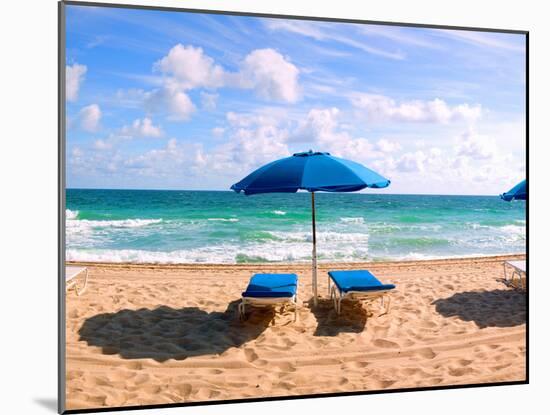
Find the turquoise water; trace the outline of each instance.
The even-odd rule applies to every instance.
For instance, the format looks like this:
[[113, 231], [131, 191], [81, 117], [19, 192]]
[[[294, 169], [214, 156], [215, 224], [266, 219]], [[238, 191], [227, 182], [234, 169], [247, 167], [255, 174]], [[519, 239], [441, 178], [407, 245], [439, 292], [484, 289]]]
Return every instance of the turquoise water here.
[[[67, 189], [66, 252], [68, 260], [120, 262], [185, 263], [224, 263], [309, 261], [311, 257], [311, 198], [309, 193], [256, 195], [249, 197], [231, 192], [201, 191], [88, 190]], [[358, 193], [317, 193], [316, 198], [318, 253], [320, 261], [354, 261], [400, 259], [421, 259], [525, 252], [526, 242], [525, 202], [517, 201], [509, 203], [492, 196], [457, 196], [397, 195]]]

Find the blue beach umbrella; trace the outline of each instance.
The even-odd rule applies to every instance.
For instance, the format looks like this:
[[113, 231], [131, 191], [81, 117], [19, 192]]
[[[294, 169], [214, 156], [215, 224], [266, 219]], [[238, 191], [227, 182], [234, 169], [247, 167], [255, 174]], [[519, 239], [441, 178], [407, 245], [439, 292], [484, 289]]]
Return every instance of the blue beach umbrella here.
[[321, 191], [326, 192], [352, 192], [367, 188], [384, 188], [391, 184], [389, 180], [360, 164], [352, 161], [336, 157], [324, 152], [298, 152], [292, 156], [274, 161], [259, 168], [251, 173], [239, 182], [232, 185], [231, 189], [238, 193], [243, 191], [245, 195], [251, 195], [263, 193], [294, 193], [301, 189], [311, 193], [312, 209], [312, 233], [313, 237], [312, 264], [312, 278], [314, 305], [317, 305], [317, 263], [315, 213], [315, 192]]
[[524, 180], [518, 184], [512, 188], [512, 189], [507, 192], [500, 195], [501, 198], [506, 201], [511, 201], [515, 199], [518, 200], [526, 200], [527, 194], [527, 185], [526, 180]]

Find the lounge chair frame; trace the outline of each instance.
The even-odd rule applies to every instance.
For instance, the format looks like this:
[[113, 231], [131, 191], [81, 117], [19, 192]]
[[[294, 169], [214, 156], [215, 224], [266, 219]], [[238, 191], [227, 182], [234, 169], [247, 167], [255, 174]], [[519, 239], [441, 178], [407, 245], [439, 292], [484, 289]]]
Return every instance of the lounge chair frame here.
[[[384, 303], [386, 303], [384, 311], [381, 315], [389, 313], [391, 302], [391, 298], [389, 294], [393, 289], [389, 289], [366, 291], [352, 291], [342, 292], [334, 282], [331, 285], [332, 279], [329, 274], [328, 279], [328, 289], [331, 300], [333, 301], [334, 307], [339, 316], [341, 312], [341, 304], [344, 299], [350, 299], [363, 302], [367, 304], [375, 300], [380, 298], [382, 307], [384, 307]], [[387, 301], [383, 300], [387, 297]]]
[[[517, 266], [511, 261], [506, 261], [503, 263], [504, 273], [504, 281], [510, 284], [511, 286], [525, 290], [526, 288], [526, 278], [521, 277], [526, 275], [526, 270], [523, 269]], [[510, 279], [508, 277], [507, 269], [511, 268]], [[519, 280], [519, 285], [516, 285], [515, 280], [516, 275]]]
[[[87, 267], [83, 267], [82, 269], [73, 275], [70, 279], [66, 280], [66, 289], [67, 293], [71, 288], [73, 288], [77, 296], [79, 296], [83, 294], [86, 290], [88, 281], [88, 269]], [[84, 272], [84, 282], [81, 288], [80, 289], [77, 285], [77, 277]]]
[[259, 297], [242, 297], [242, 299], [238, 306], [238, 312], [240, 320], [244, 320], [246, 311], [246, 306], [248, 305], [254, 307], [270, 307], [279, 305], [283, 305], [283, 306], [288, 304], [293, 305], [294, 309], [294, 322], [298, 321], [297, 320], [297, 293], [293, 297], [271, 297], [267, 298]]

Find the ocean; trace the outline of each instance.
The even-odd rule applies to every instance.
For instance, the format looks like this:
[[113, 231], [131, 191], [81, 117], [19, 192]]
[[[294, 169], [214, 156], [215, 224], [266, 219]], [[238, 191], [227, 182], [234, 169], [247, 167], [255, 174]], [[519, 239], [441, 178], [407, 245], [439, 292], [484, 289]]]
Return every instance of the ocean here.
[[[183, 191], [66, 189], [66, 259], [73, 261], [151, 263], [243, 263], [266, 262], [306, 262], [311, 260], [311, 197], [309, 193], [283, 194], [268, 194], [249, 196], [228, 191]], [[368, 261], [424, 259], [489, 255], [526, 252], [526, 220], [525, 201], [506, 202], [495, 196], [396, 195], [366, 193], [316, 193], [317, 244], [319, 261]]]

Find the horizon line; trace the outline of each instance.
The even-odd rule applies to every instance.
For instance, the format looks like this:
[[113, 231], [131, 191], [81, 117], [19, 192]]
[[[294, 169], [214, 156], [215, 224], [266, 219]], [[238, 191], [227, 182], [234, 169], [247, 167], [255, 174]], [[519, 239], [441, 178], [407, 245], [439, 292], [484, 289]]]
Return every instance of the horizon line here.
[[[128, 191], [158, 191], [191, 192], [224, 192], [237, 193], [230, 189], [227, 190], [223, 189], [169, 189], [157, 188], [153, 189], [149, 188], [107, 188], [85, 187], [66, 187], [65, 190], [106, 190], [111, 191], [115, 190]], [[360, 192], [314, 192], [317, 193], [328, 193], [326, 194], [335, 193], [360, 194], [387, 195], [396, 196], [400, 195], [415, 196], [450, 196], [477, 197], [481, 196], [486, 197], [500, 197], [500, 194], [450, 194], [428, 193], [402, 193]], [[292, 192], [295, 193], [303, 193], [301, 192]]]

